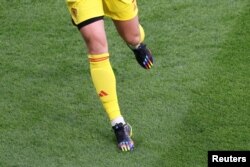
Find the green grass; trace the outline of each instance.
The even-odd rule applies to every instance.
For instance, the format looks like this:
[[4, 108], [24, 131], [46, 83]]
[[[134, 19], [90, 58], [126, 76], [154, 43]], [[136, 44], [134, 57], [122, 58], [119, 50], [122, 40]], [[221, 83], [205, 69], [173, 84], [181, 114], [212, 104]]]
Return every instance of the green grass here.
[[170, 167], [195, 166], [200, 167], [207, 166], [207, 150], [250, 150], [249, 138], [250, 124], [250, 103], [250, 66], [249, 62], [250, 46], [250, 3], [246, 0], [224, 0], [216, 1], [194, 0], [178, 1], [150, 0], [138, 1], [140, 9], [140, 18], [146, 32], [146, 42], [155, 55], [155, 65], [151, 71], [145, 71], [137, 65], [130, 50], [124, 44], [118, 36], [110, 20], [106, 20], [106, 26], [110, 49], [111, 59], [117, 80], [119, 100], [123, 115], [133, 125], [136, 148], [133, 153], [120, 153], [115, 146], [115, 140], [107, 118], [93, 88], [89, 73], [85, 47], [78, 31], [71, 24], [64, 1], [4, 0], [0, 5], [0, 18], [1, 22], [0, 31], [0, 167], [99, 167], [103, 166], [156, 167], [162, 166]]

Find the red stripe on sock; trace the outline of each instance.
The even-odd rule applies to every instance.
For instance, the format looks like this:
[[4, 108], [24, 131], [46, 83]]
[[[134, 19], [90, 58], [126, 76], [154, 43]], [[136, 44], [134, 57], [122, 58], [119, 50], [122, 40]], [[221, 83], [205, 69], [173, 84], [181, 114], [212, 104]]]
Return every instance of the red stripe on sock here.
[[98, 62], [106, 60], [110, 57], [108, 56], [104, 57], [98, 58], [89, 58], [89, 61], [92, 62]]

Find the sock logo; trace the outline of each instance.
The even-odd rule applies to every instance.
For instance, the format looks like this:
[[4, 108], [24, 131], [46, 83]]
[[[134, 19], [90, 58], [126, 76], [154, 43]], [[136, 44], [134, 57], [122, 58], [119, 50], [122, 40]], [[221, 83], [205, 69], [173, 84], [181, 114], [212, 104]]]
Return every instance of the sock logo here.
[[108, 93], [104, 92], [106, 91], [101, 90], [98, 95], [101, 97], [108, 96]]

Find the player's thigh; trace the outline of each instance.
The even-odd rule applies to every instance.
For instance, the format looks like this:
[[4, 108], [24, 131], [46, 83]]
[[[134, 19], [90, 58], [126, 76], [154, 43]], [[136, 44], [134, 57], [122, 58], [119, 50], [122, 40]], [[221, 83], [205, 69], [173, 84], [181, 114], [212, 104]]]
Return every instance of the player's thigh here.
[[98, 17], [104, 15], [103, 6], [102, 0], [66, 0], [67, 5], [73, 21], [77, 25], [83, 22], [92, 18]]
[[114, 20], [129, 20], [133, 18], [137, 15], [138, 11], [136, 0], [103, 0], [103, 5], [104, 11], [106, 16], [110, 17]]

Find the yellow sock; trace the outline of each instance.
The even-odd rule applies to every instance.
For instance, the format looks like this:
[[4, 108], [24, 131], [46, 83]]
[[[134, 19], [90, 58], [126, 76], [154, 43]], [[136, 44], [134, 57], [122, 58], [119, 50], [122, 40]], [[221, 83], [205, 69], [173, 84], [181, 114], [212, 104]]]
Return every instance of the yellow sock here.
[[112, 120], [116, 118], [121, 116], [120, 109], [118, 103], [116, 89], [116, 81], [114, 73], [109, 60], [109, 56], [108, 52], [103, 54], [95, 55], [89, 55], [90, 69], [92, 80], [96, 89], [97, 94], [98, 94], [107, 114], [108, 114], [109, 119]]
[[143, 28], [139, 23], [140, 36], [140, 43], [142, 43], [144, 41], [145, 37], [145, 33]]

